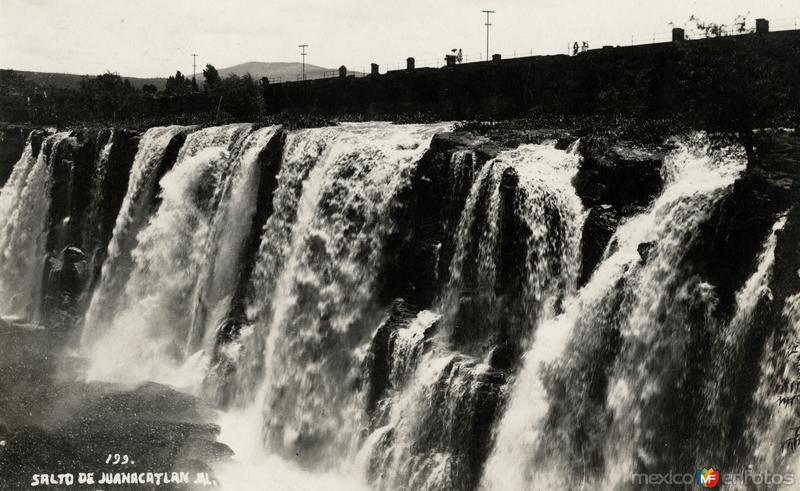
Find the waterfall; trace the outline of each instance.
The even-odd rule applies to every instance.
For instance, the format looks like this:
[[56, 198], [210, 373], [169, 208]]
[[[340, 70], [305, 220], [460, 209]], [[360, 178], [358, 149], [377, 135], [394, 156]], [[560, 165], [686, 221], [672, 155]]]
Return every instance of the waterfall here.
[[[267, 453], [286, 459], [284, 466], [313, 466], [321, 469], [332, 468], [355, 454], [359, 425], [358, 384], [365, 343], [381, 315], [375, 292], [386, 239], [393, 228], [397, 194], [409, 185], [416, 164], [433, 135], [444, 128], [440, 125], [391, 125], [383, 122], [296, 131], [288, 134], [274, 202], [274, 211], [266, 223], [253, 282], [253, 295], [247, 308], [246, 324], [224, 352], [238, 369], [232, 384], [238, 386], [238, 406], [252, 405], [244, 414], [259, 417]], [[249, 448], [261, 448], [247, 441], [254, 437], [252, 433], [230, 443], [241, 450], [243, 464]], [[222, 469], [223, 474], [247, 472]], [[279, 463], [269, 466], [279, 473]]]
[[[395, 194], [409, 182], [415, 165], [438, 126], [399, 126], [383, 125], [356, 125], [310, 132], [303, 137], [325, 146], [303, 185], [287, 252], [273, 290], [270, 316], [266, 323], [264, 388], [265, 438], [269, 445], [310, 453], [319, 452], [318, 458], [330, 462], [340, 459], [356, 433], [358, 415], [354, 404], [355, 392], [340, 389], [355, 385], [359, 375], [360, 348], [379, 314], [374, 303], [374, 287], [384, 241], [392, 226], [391, 215]], [[291, 166], [291, 158], [286, 158], [286, 165]]]
[[[781, 314], [786, 326], [775, 326], [764, 342], [763, 351], [758, 368], [758, 382], [753, 398], [755, 407], [748, 415], [744, 438], [753, 444], [752, 462], [764, 468], [787, 471], [797, 474], [800, 470], [800, 462], [795, 451], [797, 443], [797, 414], [795, 403], [798, 391], [797, 373], [800, 368], [797, 355], [800, 341], [800, 293], [794, 293], [785, 299]], [[737, 315], [737, 319], [744, 317], [752, 317], [758, 300], [765, 298], [772, 302], [772, 296], [768, 285], [775, 259], [776, 235], [785, 227], [787, 216], [782, 216], [777, 221], [759, 257], [759, 268], [737, 298], [744, 315]], [[754, 295], [749, 298], [745, 295], [750, 292]]]
[[[556, 487], [569, 482], [572, 487], [613, 487], [631, 482], [635, 459], [648, 459], [655, 428], [663, 427], [652, 417], [667, 414], [669, 402], [659, 400], [668, 396], [689, 338], [676, 342], [682, 319], [680, 307], [669, 309], [670, 303], [697, 302], [704, 310], [713, 295], [709, 285], [683, 276], [681, 264], [688, 247], [697, 237], [699, 227], [742, 170], [741, 158], [726, 156], [715, 158], [705, 149], [686, 144], [667, 157], [664, 167], [665, 189], [649, 209], [628, 219], [618, 228], [591, 280], [569, 301], [565, 311], [538, 328], [544, 337], [534, 339], [512, 393], [510, 404], [496, 432], [496, 446], [486, 466], [483, 484], [486, 489], [528, 489], [533, 484]], [[649, 244], [649, 254], [641, 254], [641, 244]]]
[[[673, 138], [661, 147], [665, 154], [609, 149], [602, 156], [590, 136], [566, 149], [563, 140], [501, 148], [494, 137], [449, 130], [450, 124], [403, 125], [373, 122], [294, 130], [246, 123], [211, 127], [166, 126], [145, 131], [80, 129], [46, 136], [40, 148], [33, 133], [0, 195], [0, 325], [29, 323], [44, 328], [80, 329], [86, 381], [112, 382], [119, 391], [150, 381], [171, 385], [218, 409], [219, 439], [236, 454], [211, 466], [223, 489], [249, 489], [268, 476], [273, 487], [299, 489], [629, 489], [635, 474], [691, 471], [708, 466], [739, 470], [749, 463], [773, 471], [798, 470], [800, 463], [785, 443], [795, 432], [800, 301], [790, 247], [798, 224], [789, 196], [785, 166], [772, 182], [766, 167], [746, 170], [739, 149], [710, 149], [701, 138]], [[637, 176], [637, 165], [646, 166], [648, 185], [661, 194], [614, 201], [607, 189], [595, 197], [593, 186], [613, 186], [614, 165], [627, 166], [620, 175]], [[731, 224], [751, 209], [739, 200], [749, 192], [772, 208], [758, 214], [745, 254], [729, 251], [751, 222]], [[67, 284], [81, 286], [69, 316], [48, 317], [50, 296], [70, 297]], [[70, 254], [72, 271], [55, 269]]]
[[50, 199], [52, 160], [57, 154], [57, 145], [70, 135], [65, 132], [46, 137], [37, 156], [33, 154], [33, 145], [30, 137], [22, 157], [15, 165], [11, 175], [0, 193], [0, 315], [36, 322], [40, 319], [42, 297], [41, 286], [45, 259]]
[[103, 235], [102, 218], [105, 202], [105, 187], [107, 182], [109, 159], [115, 139], [115, 131], [111, 129], [107, 139], [96, 159], [92, 179], [92, 184], [87, 212], [86, 222], [82, 229], [82, 238], [81, 243], [89, 259], [89, 271], [94, 271], [96, 262], [102, 251], [98, 250], [103, 246], [100, 239]]
[[131, 253], [136, 246], [138, 232], [148, 219], [156, 192], [156, 186], [160, 170], [170, 143], [176, 136], [187, 131], [189, 127], [175, 126], [149, 128], [142, 137], [132, 167], [124, 200], [116, 220], [99, 281], [86, 314], [82, 336], [82, 343], [86, 345], [95, 335], [97, 330], [106, 325], [115, 311], [119, 297], [129, 276], [132, 265]]
[[230, 125], [200, 130], [190, 134], [181, 150], [174, 168], [161, 179], [161, 204], [147, 224], [137, 233], [137, 243], [131, 254], [133, 267], [110, 324], [91, 341], [89, 377], [122, 381], [158, 380], [184, 386], [196, 386], [204, 375], [202, 368], [216, 324], [227, 309], [228, 296], [243, 235], [249, 228], [247, 213], [251, 216], [255, 192], [251, 177], [260, 152], [275, 132], [275, 128], [263, 128], [253, 133], [251, 125]]
[[[457, 229], [456, 250], [450, 266], [450, 278], [439, 303], [444, 327], [433, 349], [418, 362], [418, 366], [408, 382], [394, 382], [393, 402], [384, 406], [375, 419], [382, 424], [368, 437], [365, 453], [370, 454], [369, 472], [380, 490], [408, 486], [417, 489], [443, 489], [476, 484], [489, 441], [477, 435], [487, 432], [501, 405], [504, 374], [495, 367], [500, 349], [531, 336], [538, 337], [542, 327], [538, 319], [550, 318], [559, 310], [564, 294], [573, 290], [576, 279], [583, 209], [570, 183], [577, 169], [578, 156], [546, 145], [529, 145], [501, 154], [481, 169], [469, 194]], [[394, 343], [391, 377], [403, 377], [419, 357], [425, 335], [434, 319], [424, 310], [406, 327], [398, 330]], [[495, 332], [495, 349], [482, 355], [474, 352], [473, 338], [477, 335], [475, 325], [484, 332]]]

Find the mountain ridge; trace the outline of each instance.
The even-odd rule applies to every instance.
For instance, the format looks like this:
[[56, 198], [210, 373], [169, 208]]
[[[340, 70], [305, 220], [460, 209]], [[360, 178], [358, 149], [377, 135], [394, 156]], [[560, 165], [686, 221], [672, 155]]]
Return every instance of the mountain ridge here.
[[[296, 62], [272, 62], [250, 61], [231, 66], [217, 69], [220, 77], [224, 78], [231, 74], [243, 76], [249, 73], [253, 78], [258, 79], [265, 77], [273, 81], [288, 81], [297, 80], [302, 72], [302, 63]], [[40, 85], [62, 88], [78, 88], [82, 79], [87, 76], [92, 77], [100, 74], [84, 74], [15, 70], [13, 71]], [[146, 84], [155, 85], [160, 91], [165, 88], [167, 77], [133, 77], [120, 74], [122, 78], [130, 81], [133, 86], [139, 89]], [[325, 73], [335, 70], [311, 64], [305, 64], [306, 78], [321, 78]], [[202, 84], [204, 78], [201, 70], [197, 74], [198, 83]]]

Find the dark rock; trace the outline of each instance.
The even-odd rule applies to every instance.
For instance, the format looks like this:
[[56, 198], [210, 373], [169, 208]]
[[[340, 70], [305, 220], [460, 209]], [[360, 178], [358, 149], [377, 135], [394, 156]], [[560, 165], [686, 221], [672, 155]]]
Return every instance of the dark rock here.
[[81, 295], [85, 291], [89, 278], [89, 271], [85, 254], [78, 247], [70, 246], [63, 249], [59, 255], [50, 257], [46, 263], [43, 281], [44, 301], [44, 311], [46, 319], [62, 327], [70, 325], [80, 313]]
[[800, 136], [784, 133], [762, 138], [758, 145], [757, 158], [735, 183], [731, 192], [718, 203], [708, 221], [703, 224], [698, 239], [687, 255], [705, 271], [709, 280], [717, 289], [722, 314], [729, 314], [734, 307], [735, 292], [742, 286], [755, 268], [758, 253], [780, 214], [784, 213], [796, 204], [800, 196], [800, 166], [796, 165], [800, 158]]
[[578, 138], [570, 134], [565, 136], [561, 136], [557, 138], [555, 148], [559, 150], [567, 150]]
[[663, 185], [661, 173], [663, 162], [663, 154], [658, 151], [647, 150], [632, 144], [618, 143], [609, 146], [603, 141], [590, 141], [580, 146], [581, 160], [580, 169], [573, 182], [577, 193], [586, 206], [609, 204], [619, 207], [630, 205], [647, 206], [660, 192]]
[[488, 362], [491, 367], [500, 370], [510, 370], [517, 366], [520, 354], [520, 349], [519, 345], [515, 343], [506, 342], [494, 346], [491, 348]]
[[652, 242], [646, 242], [640, 243], [637, 247], [637, 251], [642, 261], [646, 263], [652, 250], [656, 243]]
[[374, 334], [362, 367], [363, 379], [362, 384], [365, 390], [366, 411], [369, 415], [374, 412], [380, 400], [390, 388], [390, 379], [395, 336], [398, 329], [405, 328], [417, 313], [404, 299], [396, 299], [390, 308], [387, 318], [383, 321]]
[[579, 286], [586, 284], [594, 270], [601, 260], [608, 244], [616, 229], [622, 217], [622, 212], [610, 205], [601, 205], [591, 208], [583, 226], [581, 241], [581, 270], [579, 280]]
[[[0, 128], [0, 188], [4, 185], [11, 173], [16, 162], [18, 161], [24, 150], [31, 133], [31, 129], [20, 126], [10, 125]], [[38, 148], [36, 152], [38, 155]]]
[[[394, 298], [401, 297], [422, 308], [430, 305], [439, 287], [447, 281], [449, 274], [449, 265], [455, 246], [455, 231], [465, 202], [476, 174], [484, 163], [493, 158], [499, 152], [499, 148], [485, 137], [460, 132], [435, 134], [428, 149], [418, 163], [410, 186], [401, 191], [397, 200], [397, 205], [391, 212], [395, 225], [393, 234], [386, 240], [385, 259], [379, 277], [380, 297], [386, 304]], [[454, 169], [454, 155], [459, 152], [465, 153], [458, 169]]]
[[[0, 489], [29, 489], [33, 473], [95, 472], [98, 477], [100, 472], [211, 472], [211, 463], [231, 457], [232, 450], [218, 441], [219, 427], [212, 422], [216, 412], [196, 398], [159, 384], [150, 383], [131, 389], [105, 383], [86, 383], [78, 380], [81, 363], [76, 357], [67, 355], [63, 345], [70, 334], [62, 331], [16, 329], [0, 332], [0, 410], [6, 430], [0, 429], [0, 438], [7, 443], [0, 447]], [[127, 454], [132, 462], [124, 466], [106, 463], [107, 456], [114, 453]], [[162, 486], [166, 489], [182, 489], [186, 487]]]
[[86, 254], [80, 249], [74, 246], [70, 246], [65, 248], [62, 253], [65, 263], [73, 264], [77, 262], [86, 260]]
[[[505, 373], [497, 370], [486, 370], [469, 357], [454, 356], [443, 369], [438, 380], [429, 386], [425, 402], [415, 412], [417, 430], [414, 445], [408, 450], [413, 456], [437, 454], [452, 456], [446, 475], [438, 478], [438, 484], [448, 489], [477, 489], [482, 472], [482, 469], [492, 445], [492, 439], [488, 438], [505, 403], [505, 393], [503, 389], [507, 380]], [[430, 459], [420, 459], [420, 466], [408, 470], [415, 473], [433, 471], [428, 466], [437, 464]], [[370, 473], [378, 471], [379, 462], [373, 461], [370, 466]], [[382, 445], [390, 444], [393, 436], [389, 435]], [[453, 418], [453, 408], [458, 408], [458, 417]], [[469, 390], [452, 390], [456, 387], [461, 388], [469, 387]], [[409, 482], [413, 476], [406, 476]]]
[[[126, 193], [131, 169], [138, 147], [140, 136], [138, 132], [124, 129], [115, 129], [109, 137], [113, 143], [103, 170], [96, 167], [103, 164], [97, 159], [93, 176], [91, 198], [86, 215], [86, 222], [83, 226], [81, 247], [86, 252], [91, 269], [90, 285], [93, 285], [100, 275], [102, 264], [106, 257], [107, 247], [112, 235], [114, 226]], [[102, 145], [103, 135], [99, 135], [98, 145]], [[98, 146], [98, 152], [102, 152], [102, 146]]]

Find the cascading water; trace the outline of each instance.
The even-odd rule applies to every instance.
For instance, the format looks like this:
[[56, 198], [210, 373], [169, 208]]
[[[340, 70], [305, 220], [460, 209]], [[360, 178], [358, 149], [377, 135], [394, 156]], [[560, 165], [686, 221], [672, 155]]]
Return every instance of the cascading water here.
[[[189, 360], [204, 363], [203, 354], [217, 321], [227, 307], [225, 293], [236, 270], [221, 272], [215, 267], [227, 267], [238, 258], [242, 228], [250, 229], [246, 214], [252, 207], [254, 192], [249, 176], [255, 166], [259, 152], [274, 133], [274, 128], [264, 128], [252, 133], [250, 125], [232, 125], [201, 130], [190, 134], [179, 155], [174, 168], [161, 179], [161, 206], [137, 236], [137, 244], [131, 253], [133, 268], [117, 308], [109, 325], [89, 342], [91, 353], [88, 377], [127, 381], [157, 380], [182, 385], [195, 385], [203, 376], [202, 365], [186, 364]], [[137, 346], [134, 351], [123, 346]]]
[[15, 166], [0, 195], [0, 314], [6, 317], [13, 317], [35, 322], [39, 320], [41, 304], [41, 289], [47, 233], [48, 215], [50, 202], [51, 170], [53, 165], [50, 159], [57, 154], [57, 145], [69, 135], [65, 132], [46, 137], [37, 156], [33, 154], [33, 142], [29, 141], [22, 156]]
[[[504, 375], [493, 367], [499, 357], [496, 350], [509, 349], [507, 345], [539, 334], [538, 319], [554, 316], [564, 295], [572, 290], [577, 275], [582, 207], [570, 183], [577, 168], [578, 156], [546, 145], [530, 145], [502, 154], [485, 165], [477, 177], [465, 205], [459, 225], [449, 281], [441, 297], [442, 329], [434, 347], [421, 361], [411, 380], [394, 383], [394, 403], [385, 402], [375, 419], [381, 424], [368, 439], [365, 452], [372, 453], [369, 471], [377, 487], [388, 490], [409, 485], [415, 489], [440, 489], [474, 485], [479, 477], [487, 441], [480, 442], [477, 435], [487, 432], [497, 412]], [[421, 346], [435, 318], [425, 310], [395, 336], [391, 377], [402, 377], [420, 355]], [[483, 336], [476, 332], [494, 333], [495, 350], [485, 354], [475, 353], [473, 339]]]
[[[254, 279], [254, 296], [247, 310], [247, 323], [225, 353], [237, 366], [238, 404], [247, 405], [246, 395], [255, 395], [248, 413], [262, 419], [265, 446], [279, 455], [294, 456], [293, 463], [327, 469], [351, 456], [358, 436], [359, 416], [357, 385], [364, 343], [380, 315], [375, 294], [384, 243], [393, 226], [392, 215], [397, 193], [409, 184], [414, 166], [426, 149], [425, 145], [442, 126], [399, 126], [388, 124], [356, 124], [291, 133], [287, 138], [273, 213], [266, 225]], [[220, 470], [225, 475], [246, 472], [234, 465], [233, 470]], [[234, 448], [253, 445], [246, 441], [232, 442]], [[276, 472], [283, 466], [274, 462], [270, 467]]]
[[[400, 127], [384, 124], [321, 130], [303, 136], [324, 147], [303, 186], [286, 256], [275, 284], [270, 315], [265, 324], [266, 330], [264, 387], [265, 437], [272, 445], [304, 450], [317, 446], [349, 445], [356, 433], [354, 403], [355, 393], [341, 390], [342, 386], [355, 385], [359, 375], [359, 350], [379, 314], [374, 303], [374, 285], [380, 264], [383, 243], [392, 226], [391, 209], [396, 193], [409, 182], [413, 166], [425, 150], [425, 144], [440, 127]], [[341, 448], [325, 450], [324, 460], [333, 461], [343, 457]], [[285, 165], [292, 166], [290, 156]]]
[[101, 253], [100, 249], [104, 245], [100, 242], [103, 235], [101, 214], [104, 208], [105, 186], [107, 182], [109, 159], [115, 138], [115, 133], [112, 129], [96, 160], [92, 178], [92, 186], [86, 222], [82, 230], [82, 244], [89, 257], [89, 270], [93, 271], [95, 267], [95, 262]]
[[602, 261], [586, 286], [570, 299], [564, 313], [549, 321], [553, 326], [540, 326], [539, 331], [552, 334], [543, 340], [535, 339], [515, 386], [508, 409], [498, 429], [496, 447], [487, 464], [483, 484], [488, 489], [526, 489], [535, 485], [613, 488], [630, 482], [637, 458], [652, 463], [657, 436], [651, 429], [668, 427], [654, 418], [670, 415], [666, 398], [682, 379], [680, 372], [688, 338], [678, 338], [687, 309], [706, 310], [713, 294], [710, 286], [683, 274], [682, 261], [700, 226], [742, 170], [741, 158], [711, 158], [705, 149], [682, 147], [667, 158], [665, 168], [666, 189], [649, 210], [628, 220], [616, 231]]
[[185, 132], [190, 128], [179, 126], [150, 128], [142, 137], [132, 167], [125, 197], [116, 221], [99, 282], [95, 290], [86, 315], [82, 337], [84, 345], [95, 336], [98, 329], [102, 329], [116, 310], [117, 303], [127, 281], [133, 266], [131, 254], [137, 243], [137, 234], [149, 217], [153, 204], [159, 172], [170, 143], [178, 135]]
[[[753, 442], [751, 465], [777, 471], [791, 471], [796, 477], [800, 471], [800, 463], [796, 451], [800, 442], [796, 403], [800, 387], [797, 376], [800, 366], [798, 355], [800, 351], [800, 292], [786, 297], [781, 314], [786, 323], [782, 326], [774, 326], [764, 342], [764, 350], [758, 368], [758, 384], [754, 395], [755, 409], [748, 414], [745, 436], [746, 441]], [[760, 257], [758, 272], [752, 277], [738, 299], [744, 307], [745, 315], [737, 315], [737, 319], [752, 317], [758, 301], [765, 298], [772, 302], [772, 294], [768, 286], [768, 280], [771, 275], [775, 260], [776, 236], [786, 226], [787, 216], [782, 216], [777, 221]], [[755, 299], [746, 297], [747, 291], [753, 291]]]
[[[770, 211], [735, 285], [721, 284], [705, 248], [726, 231], [740, 183], [749, 178], [738, 151], [710, 151], [694, 140], [671, 144], [669, 155], [652, 159], [662, 168], [660, 195], [622, 204], [588, 201], [576, 182], [590, 165], [580, 158], [589, 154], [548, 142], [501, 150], [488, 138], [457, 132], [438, 136], [450, 126], [361, 123], [292, 131], [241, 124], [200, 129], [178, 126], [154, 128], [141, 135], [129, 130], [79, 130], [47, 136], [38, 151], [32, 136], [0, 196], [0, 327], [12, 317], [46, 325], [52, 320], [40, 313], [49, 265], [67, 253], [103, 263], [100, 275], [80, 280], [91, 301], [83, 317], [82, 347], [89, 360], [86, 378], [126, 384], [153, 381], [174, 385], [219, 407], [220, 441], [231, 446], [236, 456], [212, 467], [223, 489], [251, 489], [268, 474], [272, 487], [292, 489], [628, 489], [634, 474], [749, 463], [778, 471], [796, 469], [798, 462], [787, 443], [798, 415], [791, 397], [798, 389], [794, 348], [800, 338], [800, 294], [785, 293], [786, 236], [796, 214], [783, 203]], [[598, 208], [618, 215], [583, 275], [587, 231]]]

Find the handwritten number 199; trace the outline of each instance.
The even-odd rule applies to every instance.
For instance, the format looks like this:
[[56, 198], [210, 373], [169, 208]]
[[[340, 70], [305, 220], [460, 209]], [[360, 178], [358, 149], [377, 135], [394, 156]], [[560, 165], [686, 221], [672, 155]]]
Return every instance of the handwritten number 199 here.
[[132, 463], [127, 455], [123, 454], [124, 455], [118, 454], [109, 454], [105, 462], [106, 464], [119, 465], [125, 465], [129, 463]]

